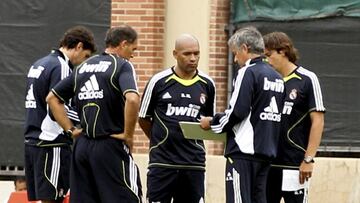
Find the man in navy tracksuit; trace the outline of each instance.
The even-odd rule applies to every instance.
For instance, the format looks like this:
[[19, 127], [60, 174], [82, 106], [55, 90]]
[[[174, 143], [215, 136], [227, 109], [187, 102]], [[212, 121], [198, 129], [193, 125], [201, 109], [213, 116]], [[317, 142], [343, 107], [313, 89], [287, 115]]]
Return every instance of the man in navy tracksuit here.
[[[46, 56], [36, 61], [30, 68], [27, 75], [27, 80], [25, 102], [25, 170], [27, 182], [27, 189], [28, 199], [32, 201], [40, 200], [44, 203], [53, 202], [61, 202], [63, 197], [67, 192], [69, 188], [69, 183], [70, 163], [72, 138], [66, 135], [63, 130], [55, 121], [46, 103], [45, 99], [49, 91], [60, 81], [68, 76], [73, 71], [73, 65], [78, 65], [92, 54], [95, 50], [93, 34], [86, 28], [82, 26], [77, 26], [67, 30], [60, 41], [59, 49], [54, 50]], [[67, 116], [75, 122], [79, 121], [76, 111], [71, 109], [71, 105], [67, 105]]]
[[225, 157], [227, 158], [225, 179], [226, 181], [226, 203], [262, 203], [266, 202], [266, 184], [267, 176], [270, 166], [270, 162], [276, 155], [280, 127], [281, 115], [281, 110], [283, 106], [284, 92], [284, 84], [282, 78], [261, 56], [264, 50], [264, 43], [261, 35], [254, 27], [247, 27], [239, 30], [230, 38], [228, 44], [235, 56], [235, 60], [241, 67], [238, 72], [234, 85], [234, 90], [230, 100], [228, 109], [223, 113], [217, 113], [213, 118], [209, 117], [204, 117], [201, 121], [201, 125], [205, 130], [210, 128], [216, 133], [227, 132], [227, 142], [225, 152]]

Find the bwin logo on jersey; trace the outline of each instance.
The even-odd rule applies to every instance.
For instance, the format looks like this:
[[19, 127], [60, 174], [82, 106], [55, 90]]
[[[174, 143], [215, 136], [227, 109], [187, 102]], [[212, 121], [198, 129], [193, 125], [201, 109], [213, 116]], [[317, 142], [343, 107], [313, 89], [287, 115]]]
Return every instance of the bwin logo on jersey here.
[[78, 95], [79, 100], [94, 99], [102, 99], [103, 97], [103, 90], [100, 90], [97, 80], [95, 75], [92, 75], [88, 81], [86, 81], [84, 85], [80, 90], [81, 91]]
[[35, 98], [33, 92], [33, 84], [31, 84], [29, 89], [27, 93], [25, 104], [25, 108], [36, 108], [36, 103]]
[[173, 116], [171, 115], [182, 116], [186, 116], [190, 117], [197, 118], [198, 115], [200, 110], [200, 106], [192, 104], [188, 104], [190, 105], [188, 107], [180, 106], [172, 106], [171, 102], [170, 104], [169, 102], [168, 107], [166, 113], [167, 116]]
[[266, 91], [271, 90], [269, 91], [282, 92], [284, 91], [284, 84], [283, 80], [279, 79], [275, 79], [275, 82], [271, 81], [270, 82], [266, 76], [264, 79], [264, 84], [263, 89]]
[[271, 99], [270, 103], [268, 107], [264, 108], [264, 113], [263, 111], [260, 115], [260, 119], [262, 120], [266, 120], [280, 122], [281, 120], [281, 114], [279, 112], [276, 101], [275, 97], [274, 95]]
[[97, 64], [89, 64], [85, 63], [81, 66], [79, 70], [79, 74], [81, 74], [85, 72], [104, 72], [108, 69], [111, 64], [111, 62], [107, 61], [101, 61]]
[[38, 79], [40, 76], [42, 72], [45, 68], [43, 66], [39, 66], [36, 68], [33, 67], [35, 66], [31, 66], [31, 67], [28, 73], [27, 77], [30, 78], [34, 78]]

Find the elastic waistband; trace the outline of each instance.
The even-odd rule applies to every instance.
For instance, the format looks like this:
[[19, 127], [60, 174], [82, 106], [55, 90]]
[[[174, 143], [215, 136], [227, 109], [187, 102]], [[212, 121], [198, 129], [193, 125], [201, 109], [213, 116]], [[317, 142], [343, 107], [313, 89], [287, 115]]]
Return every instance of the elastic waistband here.
[[24, 144], [29, 146], [42, 147], [53, 147], [68, 146], [72, 145], [72, 140], [60, 140], [48, 141], [37, 139], [29, 138], [31, 139], [25, 139]]
[[250, 154], [240, 153], [235, 153], [237, 154], [233, 154], [225, 156], [226, 158], [235, 159], [244, 159], [258, 161], [264, 162], [268, 162], [270, 163], [272, 159], [263, 155], [257, 154], [252, 154], [254, 155]]

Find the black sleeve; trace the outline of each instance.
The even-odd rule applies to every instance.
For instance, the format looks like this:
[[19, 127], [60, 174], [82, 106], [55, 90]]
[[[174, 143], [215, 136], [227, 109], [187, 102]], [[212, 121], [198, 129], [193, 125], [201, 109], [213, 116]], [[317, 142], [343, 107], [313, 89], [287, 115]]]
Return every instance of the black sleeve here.
[[138, 90], [136, 82], [136, 74], [133, 65], [129, 62], [125, 62], [121, 67], [119, 72], [119, 76], [118, 83], [123, 94], [124, 95], [128, 92], [134, 92], [138, 93]]
[[254, 91], [254, 86], [255, 80], [254, 76], [251, 72], [244, 69], [240, 69], [237, 78], [236, 78], [234, 90], [231, 96], [228, 109], [226, 109], [224, 113], [219, 113], [215, 115], [211, 123], [211, 127], [214, 132], [219, 133], [225, 132], [231, 129], [236, 124], [241, 122], [245, 118], [249, 115], [251, 108]]
[[53, 87], [51, 91], [61, 100], [65, 103], [68, 103], [70, 99], [74, 96], [75, 92], [74, 91], [74, 84], [75, 76], [74, 78], [75, 72], [75, 71], [69, 76], [62, 80]]
[[206, 107], [206, 115], [204, 116], [214, 116], [214, 115], [216, 111], [216, 89], [215, 85], [211, 80], [208, 86], [208, 98], [206, 102], [207, 102]]

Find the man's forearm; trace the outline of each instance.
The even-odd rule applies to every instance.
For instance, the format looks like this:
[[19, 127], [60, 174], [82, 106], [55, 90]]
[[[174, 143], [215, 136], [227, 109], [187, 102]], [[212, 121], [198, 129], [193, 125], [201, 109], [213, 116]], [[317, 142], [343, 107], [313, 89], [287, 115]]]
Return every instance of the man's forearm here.
[[305, 156], [310, 156], [314, 157], [320, 144], [322, 136], [324, 123], [324, 113], [322, 112], [312, 112], [310, 115], [312, 124], [311, 125], [309, 137], [309, 140]]
[[138, 117], [139, 101], [139, 97], [137, 94], [133, 93], [127, 93], [126, 98], [125, 106], [124, 119], [125, 120], [124, 133], [127, 138], [132, 138], [134, 134], [136, 124]]
[[60, 99], [55, 96], [52, 92], [50, 92], [47, 97], [46, 100], [55, 119], [60, 126], [66, 131], [73, 127], [73, 123], [71, 121], [67, 116], [67, 112], [66, 114], [64, 103], [62, 103]]

